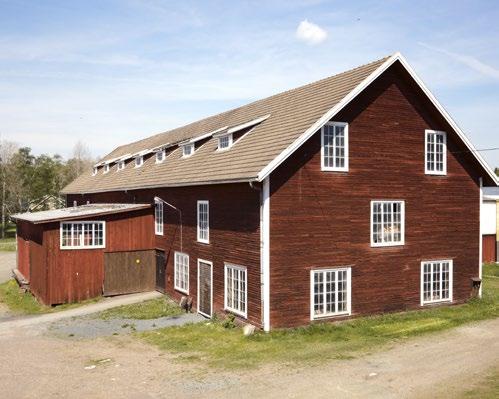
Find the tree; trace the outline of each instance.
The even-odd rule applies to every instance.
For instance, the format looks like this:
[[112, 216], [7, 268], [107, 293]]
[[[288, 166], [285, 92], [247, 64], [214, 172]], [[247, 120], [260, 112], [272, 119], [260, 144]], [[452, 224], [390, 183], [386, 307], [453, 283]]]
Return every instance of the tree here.
[[495, 168], [495, 172], [498, 177], [499, 175], [499, 168]]
[[90, 169], [94, 162], [94, 161], [87, 146], [79, 140], [75, 145], [73, 149], [72, 157], [66, 162], [66, 167], [64, 168], [63, 185], [68, 184], [85, 171]]
[[7, 178], [10, 177], [12, 171], [10, 169], [11, 161], [13, 157], [18, 150], [17, 144], [9, 141], [1, 140], [0, 143], [0, 172], [1, 206], [1, 224], [2, 222], [1, 234], [2, 238], [5, 238], [5, 229], [6, 213], [8, 210], [8, 196], [9, 192], [7, 184]]

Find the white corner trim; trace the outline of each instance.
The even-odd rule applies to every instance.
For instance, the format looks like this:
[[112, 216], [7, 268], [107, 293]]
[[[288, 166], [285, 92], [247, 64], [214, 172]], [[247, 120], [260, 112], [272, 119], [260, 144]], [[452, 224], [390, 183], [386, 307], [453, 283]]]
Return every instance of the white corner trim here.
[[389, 58], [365, 79], [337, 104], [327, 112], [298, 138], [275, 158], [264, 168], [258, 174], [257, 181], [262, 182], [274, 170], [295, 151], [302, 145], [317, 131], [355, 98], [393, 64], [397, 61], [400, 62], [433, 104], [465, 144], [486, 171], [495, 184], [499, 186], [499, 180], [493, 171], [480, 154], [476, 150], [471, 142], [430, 91], [401, 54], [397, 52]]
[[262, 288], [263, 328], [266, 332], [270, 331], [270, 177], [267, 177], [263, 182], [262, 192], [261, 215], [261, 224], [260, 228], [261, 234], [261, 260]]

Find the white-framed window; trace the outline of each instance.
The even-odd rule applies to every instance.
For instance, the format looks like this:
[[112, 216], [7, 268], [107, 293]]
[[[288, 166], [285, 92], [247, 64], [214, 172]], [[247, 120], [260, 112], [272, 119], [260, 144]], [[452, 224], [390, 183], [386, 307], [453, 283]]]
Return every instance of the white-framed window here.
[[351, 315], [351, 268], [347, 267], [340, 267], [342, 268], [322, 269], [311, 270], [310, 275], [311, 315], [311, 320], [331, 316], [347, 315]]
[[209, 243], [209, 201], [197, 201], [197, 241], [204, 243]]
[[96, 167], [93, 168], [92, 176], [93, 176], [97, 175], [98, 171], [98, 168]]
[[174, 265], [174, 288], [177, 290], [186, 294], [189, 294], [189, 255], [179, 252], [175, 252]]
[[124, 161], [119, 161], [117, 164], [117, 171], [123, 170], [125, 167], [125, 161], [123, 160]]
[[194, 152], [194, 144], [192, 143], [188, 144], [186, 144], [182, 146], [182, 155], [183, 157], [187, 157], [191, 156]]
[[247, 268], [245, 267], [235, 265], [226, 263], [225, 266], [225, 285], [224, 308], [227, 310], [246, 318], [247, 316]]
[[348, 124], [341, 122], [329, 122], [322, 127], [321, 132], [321, 170], [326, 171], [348, 171], [349, 163]]
[[158, 235], [163, 235], [164, 231], [164, 210], [163, 205], [164, 205], [162, 201], [155, 201], [155, 234]]
[[107, 163], [104, 167], [103, 173], [105, 174], [109, 172], [110, 170], [110, 165], [108, 164]]
[[78, 205], [78, 203], [75, 199], [73, 202], [73, 207], [77, 207]]
[[436, 261], [425, 261], [421, 262], [421, 305], [440, 302], [451, 302], [453, 297], [453, 260], [438, 260]]
[[389, 246], [404, 245], [405, 239], [405, 201], [371, 201], [371, 246], [375, 247], [384, 246]]
[[161, 150], [161, 151], [156, 152], [156, 163], [162, 163], [164, 160], [166, 156], [166, 152], [165, 150]]
[[232, 146], [233, 142], [233, 135], [231, 134], [226, 134], [218, 137], [218, 150], [220, 151], [228, 149]]
[[83, 221], [79, 222], [60, 222], [60, 248], [63, 249], [105, 248], [105, 221]]
[[431, 130], [425, 130], [425, 174], [446, 175], [447, 171], [447, 139], [446, 132]]
[[135, 159], [135, 167], [139, 167], [143, 165], [144, 160], [143, 156], [137, 156]]

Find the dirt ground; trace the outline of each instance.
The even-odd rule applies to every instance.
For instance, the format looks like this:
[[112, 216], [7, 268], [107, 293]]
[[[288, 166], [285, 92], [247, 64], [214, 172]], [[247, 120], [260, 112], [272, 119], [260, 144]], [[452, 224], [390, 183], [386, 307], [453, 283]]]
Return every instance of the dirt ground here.
[[258, 370], [238, 371], [206, 369], [202, 364], [178, 360], [175, 355], [164, 353], [129, 336], [118, 336], [88, 340], [53, 337], [45, 328], [32, 326], [28, 330], [16, 329], [0, 335], [0, 392], [10, 398], [117, 398], [176, 398], [189, 397], [228, 398], [265, 397], [276, 398], [333, 397], [337, 398], [366, 397], [374, 398], [427, 397], [453, 397], [477, 384], [488, 370], [499, 365], [499, 319], [458, 328], [447, 332], [430, 335], [397, 343], [385, 350], [351, 360], [341, 360], [315, 366], [297, 365], [272, 365]]
[[10, 252], [0, 251], [0, 283], [3, 283], [11, 278], [11, 270], [16, 267], [16, 252]]

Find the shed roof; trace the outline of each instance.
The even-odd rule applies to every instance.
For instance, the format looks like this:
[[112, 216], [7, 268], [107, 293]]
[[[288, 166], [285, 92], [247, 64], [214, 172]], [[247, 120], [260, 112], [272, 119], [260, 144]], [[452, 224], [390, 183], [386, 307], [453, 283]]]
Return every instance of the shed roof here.
[[11, 219], [26, 221], [35, 224], [47, 223], [52, 222], [68, 220], [81, 219], [87, 217], [94, 217], [104, 215], [128, 212], [133, 211], [150, 208], [152, 204], [118, 204], [90, 204], [52, 210], [36, 212], [30, 212], [11, 215]]
[[[96, 165], [130, 154], [146, 152], [150, 153], [167, 143], [171, 150], [164, 161], [157, 163], [154, 156], [150, 157], [138, 168], [130, 160], [124, 169], [119, 171], [115, 162], [108, 173], [99, 172], [95, 174], [89, 171], [80, 176], [61, 191], [65, 194], [75, 194], [160, 187], [258, 181], [262, 181], [293, 152], [394, 63], [401, 63], [472, 153], [493, 183], [497, 184], [497, 179], [489, 167], [464, 134], [425, 86], [402, 56], [398, 53], [342, 73], [260, 100], [142, 140], [118, 147]], [[224, 128], [230, 130], [256, 120], [260, 121], [250, 131], [237, 140], [230, 150], [217, 151], [217, 141], [210, 137]], [[199, 141], [202, 137], [207, 139], [192, 155], [184, 158], [178, 144]]]

